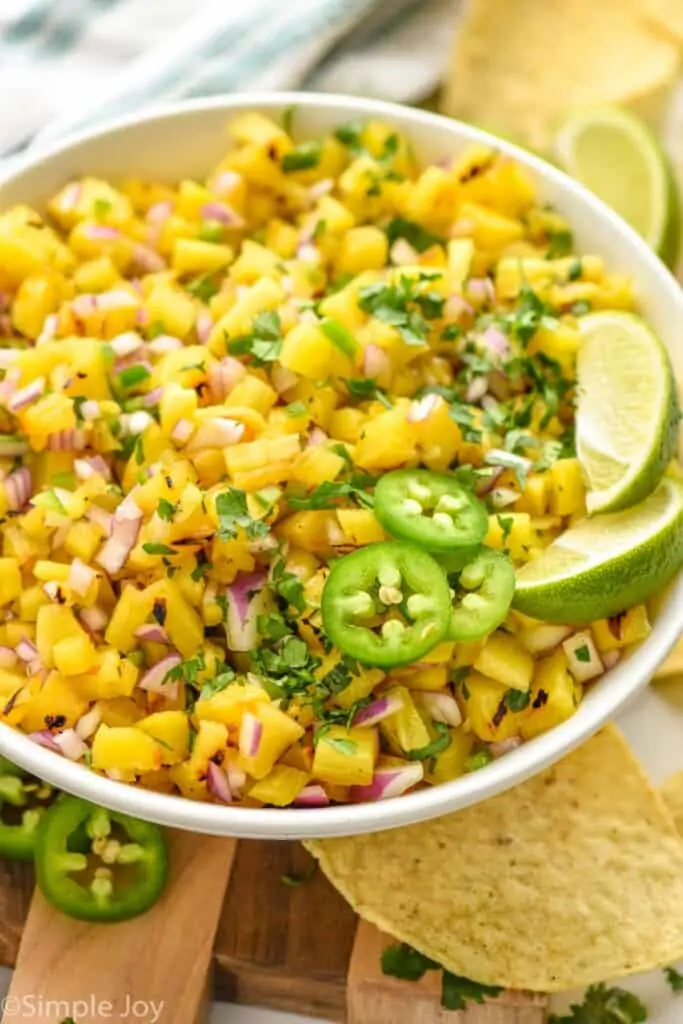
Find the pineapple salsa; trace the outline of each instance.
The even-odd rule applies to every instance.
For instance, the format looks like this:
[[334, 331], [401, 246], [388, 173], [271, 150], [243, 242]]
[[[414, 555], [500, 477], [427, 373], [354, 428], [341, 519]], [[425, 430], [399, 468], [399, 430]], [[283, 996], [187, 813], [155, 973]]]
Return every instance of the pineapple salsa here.
[[651, 628], [643, 604], [585, 626], [534, 620], [513, 608], [515, 573], [586, 512], [583, 478], [574, 448], [574, 380], [580, 318], [590, 310], [629, 310], [634, 304], [629, 281], [606, 271], [597, 255], [575, 256], [568, 224], [538, 200], [527, 173], [509, 158], [480, 147], [420, 170], [407, 139], [379, 121], [341, 125], [331, 136], [296, 144], [284, 126], [253, 112], [231, 122], [231, 151], [203, 182], [183, 180], [173, 187], [144, 181], [73, 180], [49, 201], [45, 217], [22, 205], [0, 214], [0, 696], [2, 719], [51, 750], [117, 780], [199, 800], [302, 807], [385, 798], [467, 773], [569, 718], [592, 683]]

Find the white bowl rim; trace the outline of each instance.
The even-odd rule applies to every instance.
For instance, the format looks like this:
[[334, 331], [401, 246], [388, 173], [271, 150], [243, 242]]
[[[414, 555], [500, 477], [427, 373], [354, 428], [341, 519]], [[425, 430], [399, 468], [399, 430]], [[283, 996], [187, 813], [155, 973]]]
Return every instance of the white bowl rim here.
[[[555, 762], [591, 736], [648, 682], [683, 631], [683, 572], [672, 582], [667, 601], [667, 613], [657, 621], [650, 637], [604, 677], [570, 719], [486, 767], [448, 782], [384, 801], [310, 809], [241, 808], [193, 801], [184, 797], [160, 793], [105, 778], [38, 745], [6, 724], [0, 722], [0, 753], [58, 788], [119, 812], [198, 833], [245, 838], [297, 839], [358, 834], [418, 823], [479, 802], [520, 783]], [[6, 185], [20, 181], [22, 174], [84, 143], [149, 122], [162, 121], [192, 112], [223, 110], [227, 113], [244, 109], [280, 110], [289, 106], [315, 108], [342, 107], [361, 116], [371, 115], [410, 124], [452, 129], [454, 138], [492, 146], [531, 168], [539, 176], [572, 193], [630, 247], [638, 250], [638, 255], [660, 279], [668, 301], [683, 313], [683, 293], [678, 283], [638, 234], [602, 201], [551, 164], [511, 143], [476, 127], [440, 115], [387, 102], [335, 94], [296, 92], [246, 92], [151, 107], [73, 134], [19, 160], [0, 180], [0, 190]]]

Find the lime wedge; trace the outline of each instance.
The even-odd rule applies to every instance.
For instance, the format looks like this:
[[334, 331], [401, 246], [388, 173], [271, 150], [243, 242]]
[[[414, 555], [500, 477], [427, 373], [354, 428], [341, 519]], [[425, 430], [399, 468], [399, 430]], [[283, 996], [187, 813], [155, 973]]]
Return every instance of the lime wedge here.
[[621, 510], [642, 501], [657, 486], [676, 450], [679, 415], [675, 383], [667, 351], [651, 329], [638, 317], [629, 313], [604, 311], [584, 316], [578, 321], [582, 339], [577, 362], [576, 444], [578, 457], [588, 485], [587, 507], [589, 514]]
[[644, 502], [628, 510], [581, 520], [565, 532], [538, 556], [518, 571], [514, 607], [526, 614], [549, 622], [576, 623], [586, 622], [613, 615], [649, 599], [672, 579], [683, 564], [683, 485], [667, 477]]
[[607, 203], [639, 232], [670, 269], [674, 267], [678, 258], [681, 228], [679, 195], [674, 174], [665, 152], [645, 124], [635, 115], [619, 108], [606, 105], [574, 111], [556, 131], [553, 143], [555, 157], [563, 168]]

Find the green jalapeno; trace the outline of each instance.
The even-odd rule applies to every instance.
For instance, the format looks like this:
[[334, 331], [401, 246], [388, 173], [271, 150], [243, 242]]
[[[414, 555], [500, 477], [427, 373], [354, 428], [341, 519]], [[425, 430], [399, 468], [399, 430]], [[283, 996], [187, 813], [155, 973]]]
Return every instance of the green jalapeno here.
[[460, 572], [448, 577], [456, 592], [456, 602], [451, 614], [448, 639], [458, 641], [473, 641], [485, 636], [499, 626], [506, 617], [515, 589], [515, 571], [510, 558], [505, 554], [483, 547]]
[[488, 530], [488, 516], [485, 506], [474, 494], [459, 484], [453, 475], [420, 469], [405, 469], [387, 473], [378, 481], [375, 491], [375, 515], [392, 536], [415, 543], [429, 552], [447, 552], [476, 545], [482, 541]]
[[[166, 841], [158, 826], [115, 812], [107, 811], [76, 797], [64, 796], [42, 818], [37, 832], [35, 858], [37, 883], [49, 903], [70, 916], [87, 921], [111, 922], [129, 919], [145, 911], [159, 898], [167, 882], [168, 860]], [[84, 831], [88, 839], [88, 849], [84, 852]]]
[[33, 859], [37, 828], [48, 803], [55, 797], [53, 788], [39, 780], [28, 777], [24, 771], [2, 757], [0, 771], [0, 858], [29, 861]]
[[433, 557], [408, 543], [382, 542], [366, 546], [338, 560], [332, 568], [323, 590], [321, 605], [324, 628], [329, 638], [339, 649], [363, 663], [388, 668], [418, 661], [445, 637], [451, 614], [451, 598], [447, 577]]

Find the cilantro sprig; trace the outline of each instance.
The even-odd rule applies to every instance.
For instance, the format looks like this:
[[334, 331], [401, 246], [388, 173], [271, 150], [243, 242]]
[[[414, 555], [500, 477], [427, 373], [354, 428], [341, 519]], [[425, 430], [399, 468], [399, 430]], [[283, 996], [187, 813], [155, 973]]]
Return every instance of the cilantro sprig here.
[[268, 524], [264, 521], [255, 519], [249, 513], [246, 493], [238, 488], [230, 487], [216, 497], [216, 510], [219, 521], [218, 538], [222, 541], [228, 541], [236, 538], [240, 528], [244, 530], [248, 539], [253, 540], [266, 536], [269, 530]]
[[586, 991], [582, 1004], [572, 1004], [569, 1014], [560, 1016], [552, 1014], [547, 1024], [644, 1024], [647, 1019], [647, 1009], [637, 996], [619, 987], [608, 987], [603, 983], [590, 986]]
[[227, 351], [234, 356], [248, 355], [255, 366], [259, 366], [275, 361], [279, 356], [282, 348], [283, 340], [282, 327], [279, 315], [276, 311], [263, 311], [253, 319], [251, 333], [227, 340]]
[[399, 943], [388, 947], [382, 952], [381, 965], [384, 974], [411, 981], [418, 981], [429, 971], [442, 969], [442, 981], [441, 1004], [445, 1009], [454, 1010], [464, 1009], [468, 1003], [483, 1004], [487, 998], [495, 998], [502, 991], [501, 987], [481, 984], [443, 969], [437, 962], [424, 955], [405, 943]]

